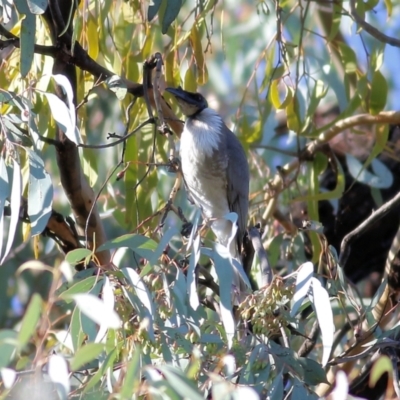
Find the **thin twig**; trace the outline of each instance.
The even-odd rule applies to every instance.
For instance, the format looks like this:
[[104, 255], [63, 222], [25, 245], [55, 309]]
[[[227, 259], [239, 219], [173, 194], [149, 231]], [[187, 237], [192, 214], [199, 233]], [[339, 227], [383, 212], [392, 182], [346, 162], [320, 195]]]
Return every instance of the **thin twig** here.
[[384, 204], [376, 211], [355, 229], [349, 233], [343, 238], [340, 251], [339, 264], [343, 267], [346, 263], [349, 256], [351, 247], [351, 243], [358, 238], [363, 234], [374, 224], [395, 208], [400, 205], [400, 191], [396, 196], [389, 201]]

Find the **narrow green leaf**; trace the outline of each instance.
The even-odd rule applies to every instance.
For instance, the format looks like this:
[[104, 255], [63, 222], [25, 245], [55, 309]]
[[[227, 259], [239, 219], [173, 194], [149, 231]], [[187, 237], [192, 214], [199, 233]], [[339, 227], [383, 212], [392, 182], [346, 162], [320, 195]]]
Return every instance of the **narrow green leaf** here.
[[[297, 133], [300, 129], [300, 119], [298, 113], [298, 104], [297, 100], [295, 96], [292, 96], [291, 100], [288, 103], [286, 107], [287, 121], [287, 125], [289, 129]], [[294, 90], [291, 88], [289, 88], [289, 90]]]
[[356, 72], [357, 70], [357, 58], [355, 53], [354, 50], [345, 44], [341, 42], [340, 44], [339, 42], [339, 51], [342, 57], [343, 63], [344, 63], [345, 71], [348, 74], [352, 74]]
[[27, 0], [15, 0], [14, 2], [20, 14], [25, 14], [25, 18], [22, 19], [21, 25], [20, 42], [21, 42], [20, 61], [21, 76], [24, 77], [28, 74], [31, 68], [32, 63], [34, 54], [35, 37], [36, 27], [36, 17], [31, 12], [27, 4]]
[[34, 293], [30, 301], [29, 305], [22, 321], [21, 327], [18, 336], [18, 345], [21, 350], [28, 342], [32, 336], [36, 329], [36, 327], [40, 317], [42, 309], [42, 299], [38, 293]]
[[387, 12], [387, 17], [390, 18], [392, 14], [393, 6], [393, 4], [391, 0], [384, 0], [385, 6], [386, 4]]
[[378, 70], [373, 73], [371, 85], [370, 99], [369, 110], [372, 115], [376, 115], [377, 114], [384, 109], [387, 101], [388, 85], [386, 80], [382, 73]]
[[386, 355], [381, 355], [374, 363], [371, 370], [369, 381], [369, 386], [373, 388], [384, 373], [387, 373], [389, 377], [393, 377], [393, 366], [392, 362], [388, 356]]
[[331, 29], [328, 36], [328, 41], [330, 42], [335, 39], [337, 34], [339, 31], [340, 24], [342, 15], [342, 5], [338, 3], [334, 2], [333, 5], [332, 16], [332, 20]]
[[171, 385], [174, 390], [182, 396], [182, 398], [185, 398], [193, 400], [204, 400], [204, 396], [199, 392], [199, 390], [193, 381], [192, 381], [184, 375], [183, 371], [168, 365], [164, 365], [159, 367], [160, 370]]
[[70, 367], [72, 371], [76, 371], [87, 363], [88, 363], [96, 359], [96, 358], [105, 348], [104, 344], [100, 343], [88, 343], [77, 350], [75, 354], [70, 363]]
[[102, 278], [100, 278], [96, 276], [91, 276], [74, 284], [66, 290], [60, 293], [59, 297], [63, 299], [67, 299], [72, 295], [80, 293], [86, 293], [90, 291], [95, 285], [97, 281], [102, 281]]
[[297, 359], [299, 363], [303, 368], [304, 374], [303, 379], [306, 384], [312, 386], [317, 385], [321, 383], [328, 383], [325, 372], [321, 365], [317, 362], [310, 358], [306, 358], [300, 357]]
[[7, 367], [12, 359], [14, 354], [17, 347], [17, 332], [10, 330], [0, 330], [0, 369]]
[[71, 331], [71, 335], [72, 343], [74, 351], [76, 351], [80, 347], [83, 342], [85, 335], [82, 328], [81, 319], [81, 313], [80, 311], [76, 306], [72, 314], [70, 327]]
[[71, 264], [71, 265], [75, 265], [81, 262], [88, 257], [92, 256], [92, 251], [88, 249], [82, 249], [76, 249], [69, 252], [66, 256], [65, 260]]
[[140, 347], [136, 347], [133, 351], [133, 356], [128, 365], [126, 371], [125, 377], [120, 393], [119, 393], [122, 399], [126, 399], [131, 398], [133, 393], [136, 393], [137, 388], [140, 383], [141, 379], [141, 374], [140, 370], [141, 364], [141, 351]]
[[145, 236], [133, 234], [127, 234], [110, 241], [99, 247], [99, 251], [107, 250], [124, 247], [128, 247], [135, 252], [140, 256], [148, 260], [151, 259], [154, 254], [154, 252], [157, 248], [158, 244], [152, 239]]
[[345, 188], [345, 179], [343, 169], [339, 161], [335, 158], [335, 162], [338, 170], [337, 175], [337, 183], [336, 187], [333, 191], [323, 192], [318, 193], [310, 195], [300, 196], [292, 200], [293, 202], [302, 201], [313, 201], [328, 200], [333, 199], [340, 198]]
[[117, 348], [115, 348], [109, 353], [104, 361], [98, 370], [85, 387], [82, 393], [86, 393], [92, 389], [104, 376], [106, 372], [113, 364], [117, 356]]

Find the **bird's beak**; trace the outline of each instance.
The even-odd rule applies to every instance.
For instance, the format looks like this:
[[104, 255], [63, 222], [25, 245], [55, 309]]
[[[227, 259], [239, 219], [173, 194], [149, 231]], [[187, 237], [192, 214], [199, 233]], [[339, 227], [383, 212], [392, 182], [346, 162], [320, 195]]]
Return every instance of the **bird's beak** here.
[[186, 91], [184, 90], [179, 86], [178, 88], [173, 88], [169, 87], [165, 89], [167, 91], [172, 94], [178, 99], [192, 105], [196, 105], [193, 96], [195, 94]]
[[180, 87], [176, 88], [166, 88], [165, 90], [175, 96], [182, 111], [185, 116], [193, 116], [201, 111], [207, 107], [207, 103], [205, 99], [201, 94], [189, 92], [184, 90]]

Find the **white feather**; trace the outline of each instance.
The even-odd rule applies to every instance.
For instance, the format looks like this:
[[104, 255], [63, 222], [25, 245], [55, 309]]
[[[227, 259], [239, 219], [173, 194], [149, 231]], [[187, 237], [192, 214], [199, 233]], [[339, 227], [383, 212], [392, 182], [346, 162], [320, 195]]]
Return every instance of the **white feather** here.
[[199, 156], [204, 156], [211, 157], [214, 151], [218, 149], [218, 144], [221, 139], [221, 130], [223, 122], [220, 116], [213, 110], [209, 108], [206, 108], [199, 113], [195, 118], [190, 118], [186, 121], [183, 133], [181, 139], [181, 148], [195, 148], [199, 152]]

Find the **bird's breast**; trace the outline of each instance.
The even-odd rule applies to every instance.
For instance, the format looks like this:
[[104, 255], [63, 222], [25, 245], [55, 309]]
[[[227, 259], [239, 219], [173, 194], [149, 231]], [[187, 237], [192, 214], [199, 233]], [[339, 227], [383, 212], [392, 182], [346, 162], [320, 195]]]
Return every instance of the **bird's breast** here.
[[212, 127], [204, 130], [204, 124], [200, 128], [192, 124], [186, 124], [181, 137], [181, 142], [180, 151], [183, 175], [190, 196], [197, 206], [201, 208], [206, 217], [211, 218], [220, 218], [229, 213], [229, 207], [227, 199], [227, 185], [226, 170], [228, 161], [225, 150], [218, 133]]

